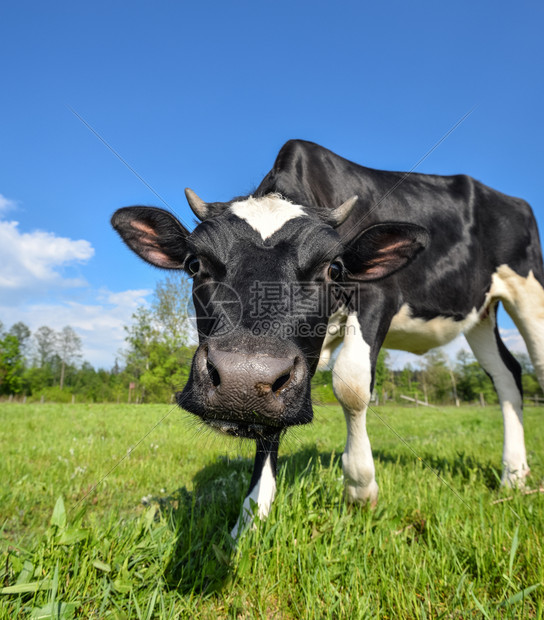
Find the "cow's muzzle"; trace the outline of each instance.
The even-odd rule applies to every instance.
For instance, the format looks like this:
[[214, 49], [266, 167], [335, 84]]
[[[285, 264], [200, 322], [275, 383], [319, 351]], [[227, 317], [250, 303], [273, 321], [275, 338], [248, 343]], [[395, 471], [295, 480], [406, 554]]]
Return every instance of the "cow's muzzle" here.
[[285, 427], [310, 421], [312, 416], [309, 394], [309, 383], [307, 365], [298, 349], [286, 347], [276, 353], [259, 351], [249, 353], [239, 348], [221, 348], [212, 341], [199, 346], [194, 358], [191, 377], [184, 391], [178, 394], [178, 403], [184, 408], [198, 415], [212, 427], [231, 435], [252, 437], [280, 430]]

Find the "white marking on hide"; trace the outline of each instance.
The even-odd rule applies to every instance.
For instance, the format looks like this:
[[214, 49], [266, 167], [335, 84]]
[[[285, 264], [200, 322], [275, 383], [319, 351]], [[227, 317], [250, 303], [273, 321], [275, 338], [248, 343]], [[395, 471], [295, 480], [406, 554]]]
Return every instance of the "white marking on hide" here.
[[352, 313], [346, 318], [344, 342], [333, 371], [333, 387], [335, 395], [342, 405], [347, 425], [347, 441], [342, 460], [347, 501], [361, 503], [369, 502], [373, 505], [377, 502], [378, 486], [375, 480], [375, 471], [370, 443], [366, 429], [366, 415], [370, 394], [371, 374], [370, 347], [363, 339], [357, 315]]
[[[260, 477], [250, 494], [245, 499], [243, 503], [240, 516], [231, 533], [231, 537], [236, 540], [243, 531], [248, 527], [253, 524], [254, 516], [263, 519], [268, 516], [276, 491], [276, 482], [271, 463], [271, 457], [267, 456]], [[255, 515], [253, 508], [256, 503], [257, 506]]]
[[321, 371], [330, 369], [329, 362], [334, 352], [342, 342], [344, 336], [346, 319], [348, 315], [345, 306], [341, 306], [337, 311], [330, 316], [327, 327], [327, 331], [323, 343], [320, 354], [317, 370]]
[[302, 207], [294, 204], [283, 198], [277, 194], [271, 194], [261, 198], [256, 198], [250, 197], [245, 200], [233, 203], [230, 208], [232, 213], [245, 221], [255, 230], [259, 233], [264, 240], [268, 238], [284, 226], [286, 222], [292, 219], [306, 215]]
[[531, 270], [526, 278], [519, 275], [506, 265], [501, 265], [492, 277], [492, 285], [490, 291], [491, 296], [502, 301], [507, 311], [514, 321], [525, 341], [540, 384], [544, 390], [544, 290]]
[[[385, 348], [402, 350], [421, 355], [433, 348], [443, 345], [453, 340], [460, 334], [469, 330], [478, 322], [483, 310], [478, 311], [474, 308], [462, 321], [456, 321], [452, 318], [439, 316], [428, 320], [412, 316], [409, 304], [404, 304], [399, 311], [393, 318], [387, 335], [383, 345]], [[483, 307], [487, 307], [487, 300]]]

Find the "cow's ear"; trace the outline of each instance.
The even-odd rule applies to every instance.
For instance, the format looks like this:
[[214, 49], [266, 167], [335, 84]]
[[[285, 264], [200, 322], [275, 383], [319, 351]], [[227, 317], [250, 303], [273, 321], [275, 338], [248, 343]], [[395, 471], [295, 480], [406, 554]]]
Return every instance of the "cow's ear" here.
[[112, 226], [119, 234], [123, 240], [135, 253], [154, 266], [167, 269], [182, 269], [187, 254], [186, 238], [189, 234], [179, 221], [170, 213], [162, 209], [151, 207], [132, 206], [119, 209], [115, 212], [111, 220]]
[[426, 246], [429, 238], [426, 230], [420, 226], [408, 223], [396, 222], [387, 222], [372, 226], [364, 230], [348, 243], [343, 257], [348, 279], [360, 281], [371, 281], [380, 279], [390, 275], [409, 264]]

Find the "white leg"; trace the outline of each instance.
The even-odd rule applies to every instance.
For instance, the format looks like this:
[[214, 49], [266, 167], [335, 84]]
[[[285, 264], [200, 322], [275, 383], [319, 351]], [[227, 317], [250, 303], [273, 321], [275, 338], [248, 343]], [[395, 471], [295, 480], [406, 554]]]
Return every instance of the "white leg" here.
[[334, 392], [343, 408], [347, 426], [347, 440], [342, 459], [346, 497], [349, 502], [377, 504], [378, 486], [375, 479], [375, 470], [370, 443], [366, 429], [366, 415], [368, 403], [370, 399], [371, 379], [370, 346], [363, 339], [357, 315], [352, 313], [346, 320], [344, 342], [333, 371], [333, 386]]
[[252, 525], [255, 515], [262, 520], [268, 516], [276, 491], [276, 481], [271, 465], [271, 458], [269, 455], [264, 464], [259, 480], [245, 499], [243, 503], [240, 516], [236, 524], [231, 533], [232, 539], [237, 539], [240, 534], [247, 528]]
[[279, 436], [270, 441], [262, 440], [257, 442], [257, 452], [249, 491], [244, 501], [239, 518], [231, 533], [231, 537], [235, 540], [249, 527], [254, 527], [254, 517], [263, 519], [268, 516], [276, 491], [276, 472], [277, 454], [279, 443]]
[[519, 385], [521, 378], [519, 365], [503, 344], [496, 329], [496, 308], [490, 308], [489, 316], [484, 319], [465, 335], [473, 351], [475, 356], [486, 372], [491, 376], [500, 401], [504, 424], [503, 465], [502, 484], [506, 486], [517, 487], [523, 486], [525, 477], [529, 474], [524, 438], [522, 403], [522, 395]]

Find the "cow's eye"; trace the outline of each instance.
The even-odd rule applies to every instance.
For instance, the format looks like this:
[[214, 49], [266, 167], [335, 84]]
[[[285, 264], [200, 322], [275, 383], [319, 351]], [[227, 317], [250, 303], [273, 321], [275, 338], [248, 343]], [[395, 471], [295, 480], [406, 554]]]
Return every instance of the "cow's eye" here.
[[343, 265], [337, 261], [333, 261], [328, 268], [328, 275], [332, 281], [336, 281], [342, 278], [343, 270]]
[[196, 275], [200, 268], [200, 263], [199, 259], [195, 257], [192, 257], [188, 259], [186, 266], [187, 269], [191, 275]]

